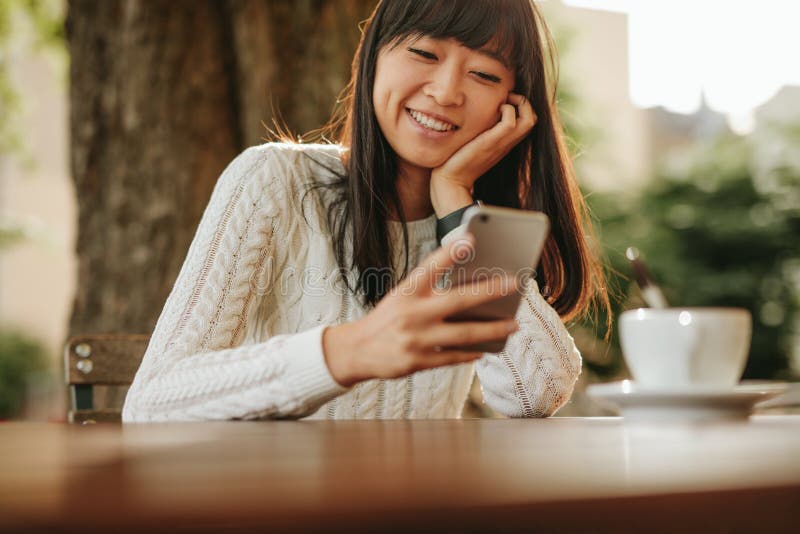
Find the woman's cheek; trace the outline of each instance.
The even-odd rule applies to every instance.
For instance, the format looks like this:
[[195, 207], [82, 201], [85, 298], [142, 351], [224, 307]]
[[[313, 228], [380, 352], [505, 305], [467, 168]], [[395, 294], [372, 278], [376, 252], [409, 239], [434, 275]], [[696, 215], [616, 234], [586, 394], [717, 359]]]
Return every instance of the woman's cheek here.
[[484, 123], [483, 132], [489, 130], [497, 125], [502, 119], [502, 113], [500, 110], [499, 105], [497, 110], [489, 116], [486, 119]]

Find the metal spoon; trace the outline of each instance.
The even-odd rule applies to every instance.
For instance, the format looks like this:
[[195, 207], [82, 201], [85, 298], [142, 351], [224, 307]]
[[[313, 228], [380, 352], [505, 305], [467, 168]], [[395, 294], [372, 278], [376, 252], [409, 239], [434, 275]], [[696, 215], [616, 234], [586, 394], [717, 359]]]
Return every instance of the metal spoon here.
[[640, 257], [639, 249], [631, 246], [626, 249], [626, 256], [631, 263], [637, 283], [641, 290], [643, 299], [648, 306], [654, 308], [667, 308], [669, 305], [663, 293], [659, 287], [654, 281], [646, 265]]

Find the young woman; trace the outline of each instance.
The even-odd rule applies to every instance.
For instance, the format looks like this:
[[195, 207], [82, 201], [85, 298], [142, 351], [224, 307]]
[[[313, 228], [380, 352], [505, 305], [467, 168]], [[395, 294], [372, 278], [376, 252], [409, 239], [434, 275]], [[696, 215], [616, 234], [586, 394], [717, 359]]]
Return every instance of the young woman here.
[[[353, 76], [335, 144], [268, 143], [245, 151], [222, 173], [126, 400], [123, 421], [282, 418], [458, 418], [476, 370], [488, 405], [508, 417], [550, 416], [569, 399], [581, 368], [581, 357], [562, 321], [580, 315], [600, 292], [602, 272], [587, 244], [589, 225], [563, 141], [555, 103], [555, 74], [551, 41], [541, 18], [531, 0], [384, 0], [368, 21], [353, 64]], [[539, 268], [538, 279], [519, 288], [483, 281], [468, 291], [437, 291], [436, 278], [458, 261], [455, 247], [465, 232], [451, 223], [476, 199], [489, 204], [542, 211], [550, 217], [552, 228]], [[447, 316], [517, 289], [525, 293], [514, 321], [446, 323]], [[475, 353], [459, 348], [474, 342], [509, 339], [501, 353]]]

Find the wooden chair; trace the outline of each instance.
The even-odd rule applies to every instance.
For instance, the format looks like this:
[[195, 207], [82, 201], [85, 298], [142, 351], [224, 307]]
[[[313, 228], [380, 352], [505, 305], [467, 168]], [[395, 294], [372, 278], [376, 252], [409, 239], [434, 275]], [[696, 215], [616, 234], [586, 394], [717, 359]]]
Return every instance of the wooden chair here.
[[121, 422], [121, 411], [107, 408], [95, 409], [95, 386], [130, 386], [141, 362], [149, 341], [149, 335], [107, 334], [97, 335], [79, 335], [67, 340], [64, 351], [64, 358], [66, 381], [70, 390], [70, 408], [68, 412], [68, 420], [72, 423]]

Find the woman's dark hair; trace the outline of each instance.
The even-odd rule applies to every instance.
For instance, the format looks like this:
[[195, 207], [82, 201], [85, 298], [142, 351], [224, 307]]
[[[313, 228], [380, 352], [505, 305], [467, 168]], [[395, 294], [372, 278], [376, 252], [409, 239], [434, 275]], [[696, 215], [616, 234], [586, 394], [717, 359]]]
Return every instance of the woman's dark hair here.
[[[402, 222], [406, 222], [395, 182], [398, 172], [397, 158], [378, 125], [372, 99], [378, 53], [385, 46], [395, 46], [405, 38], [426, 35], [435, 38], [453, 38], [474, 50], [489, 45], [505, 57], [516, 73], [514, 92], [525, 95], [539, 118], [533, 130], [494, 167], [475, 182], [474, 197], [488, 204], [544, 212], [551, 220], [551, 232], [541, 258], [537, 278], [540, 290], [565, 321], [582, 314], [597, 297], [602, 307], [609, 309], [602, 267], [593, 248], [592, 226], [574, 175], [556, 105], [557, 61], [552, 38], [540, 14], [531, 0], [385, 0], [380, 2], [367, 22], [352, 67], [352, 76], [337, 113], [324, 131], [344, 147], [343, 160], [346, 174], [334, 186], [340, 189], [339, 202], [344, 203], [344, 209], [330, 209], [328, 217], [338, 263], [343, 276], [354, 267], [359, 274], [358, 287], [350, 289], [363, 295], [365, 305], [374, 306], [391, 288], [382, 277], [369, 276], [377, 272], [391, 272], [392, 249], [389, 239], [387, 217], [391, 213], [397, 214]], [[400, 279], [408, 272], [408, 234], [403, 224], [403, 239], [406, 261]], [[352, 231], [352, 263], [348, 263], [348, 226]]]

